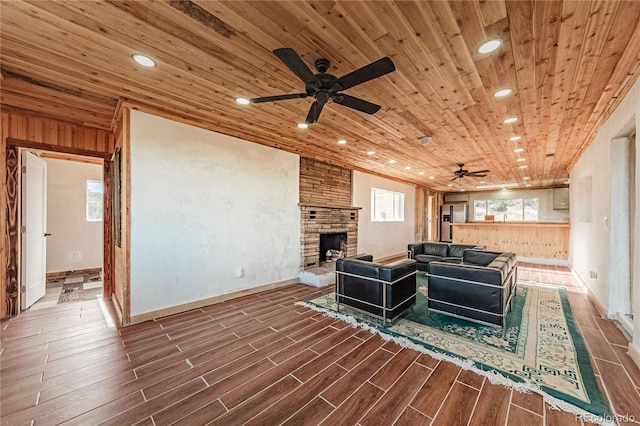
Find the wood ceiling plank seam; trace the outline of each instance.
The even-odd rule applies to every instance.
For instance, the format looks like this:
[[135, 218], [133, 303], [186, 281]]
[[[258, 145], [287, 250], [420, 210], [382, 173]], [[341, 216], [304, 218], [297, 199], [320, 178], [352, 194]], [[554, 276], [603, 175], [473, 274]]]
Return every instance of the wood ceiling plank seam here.
[[[574, 147], [578, 152], [585, 143], [589, 144], [591, 140], [590, 135], [599, 122], [599, 118], [604, 115], [603, 107], [607, 105], [616, 94], [616, 90], [620, 87], [611, 83], [626, 52], [629, 52], [629, 46], [632, 42], [634, 34], [625, 30], [627, 25], [636, 25], [637, 29], [635, 33], [640, 32], [640, 3], [623, 2], [617, 12], [619, 18], [615, 20], [617, 24], [612, 27], [602, 54], [598, 59], [595, 72], [600, 78], [591, 84], [585, 96], [585, 103], [596, 102], [588, 118], [583, 111], [583, 122], [584, 126], [581, 132], [576, 136], [576, 140], [582, 141], [580, 146]], [[640, 52], [640, 42], [639, 45], [636, 52]], [[576, 156], [572, 153], [571, 157]]]
[[[575, 115], [572, 126], [567, 129], [566, 136], [567, 140], [576, 140], [581, 131], [581, 127], [588, 118], [587, 112], [583, 109], [589, 106], [584, 103], [588, 88], [594, 78], [598, 58], [603, 52], [617, 11], [620, 6], [620, 2], [611, 2], [603, 1], [593, 3], [590, 11], [576, 70], [578, 78], [574, 78], [569, 96], [574, 107], [570, 114]], [[559, 151], [558, 159], [554, 157], [554, 164], [560, 162], [560, 158], [564, 158], [568, 144], [560, 144], [555, 151]]]
[[99, 128], [99, 129], [108, 130], [104, 123], [98, 122], [93, 122], [85, 120], [74, 120], [67, 116], [61, 116], [55, 115], [45, 112], [39, 112], [32, 109], [28, 109], [22, 108], [7, 104], [2, 105], [3, 110], [9, 111], [26, 116], [29, 115], [35, 115], [52, 120], [70, 123], [76, 125]]
[[113, 98], [100, 96], [84, 91], [71, 91], [67, 88], [52, 85], [46, 82], [42, 82], [28, 77], [12, 73], [8, 70], [2, 86], [3, 90], [10, 88], [15, 92], [29, 93], [32, 97], [49, 98], [53, 98], [63, 100], [71, 100], [99, 112], [100, 111], [107, 113], [115, 106], [117, 100]]
[[506, 4], [509, 15], [511, 50], [513, 55], [516, 75], [520, 108], [519, 114], [515, 111], [511, 113], [515, 116], [519, 116], [519, 120], [522, 124], [527, 138], [535, 140], [537, 136], [536, 100], [535, 47], [533, 1], [507, 1]]
[[[244, 91], [249, 93], [256, 88], [249, 86], [248, 81], [253, 80], [256, 73], [264, 73], [264, 63], [271, 61], [275, 64], [278, 60], [269, 51], [261, 55], [243, 55], [247, 58], [264, 58], [255, 64], [239, 59], [237, 55], [224, 54], [224, 50], [216, 46], [211, 37], [207, 39], [194, 32], [178, 26], [176, 18], [171, 22], [159, 16], [152, 22], [148, 21], [157, 16], [152, 10], [142, 8], [144, 3], [116, 3], [117, 7], [111, 7], [104, 3], [92, 2], [86, 4], [68, 3], [66, 7], [56, 6], [52, 2], [37, 3], [54, 15], [72, 20], [79, 28], [95, 31], [105, 34], [110, 42], [118, 43], [120, 47], [134, 44], [145, 45], [144, 51], [160, 62], [176, 68], [183, 73], [200, 78], [203, 83], [210, 82], [213, 70], [217, 70], [217, 78], [221, 81], [228, 81], [227, 90], [233, 85], [243, 86]], [[271, 75], [270, 84], [263, 84], [260, 90], [289, 90], [290, 82], [277, 75]], [[187, 62], [181, 58], [190, 52], [191, 61]], [[103, 16], [111, 16], [110, 20], [103, 22], [99, 19]], [[248, 52], [239, 45], [237, 49], [243, 52]], [[198, 59], [207, 66], [198, 66]], [[133, 12], [144, 13], [143, 16], [134, 15]], [[140, 8], [133, 8], [132, 4], [139, 4]], [[242, 44], [244, 40], [235, 40], [237, 44]], [[124, 5], [128, 5], [128, 9], [123, 9]], [[245, 39], [240, 34], [239, 39]]]
[[[537, 98], [537, 116], [538, 120], [537, 127], [538, 133], [535, 138], [536, 143], [536, 150], [528, 155], [535, 160], [533, 170], [541, 170], [544, 166], [544, 157], [543, 152], [555, 152], [555, 141], [550, 141], [548, 137], [549, 131], [549, 123], [551, 112], [552, 93], [555, 79], [555, 72], [558, 56], [558, 47], [561, 22], [562, 0], [555, 1], [535, 2], [534, 9], [536, 18], [535, 49], [536, 64], [535, 65]], [[527, 147], [530, 152], [532, 147]]]
[[[201, 99], [205, 97], [203, 95], [198, 98], [186, 97], [188, 95], [181, 94], [181, 91], [176, 89], [173, 93], [172, 101], [184, 105], [188, 105], [188, 110], [192, 110], [195, 108], [208, 111], [211, 110], [209, 106], [215, 99], [211, 98], [211, 102], [207, 103], [208, 99]], [[115, 96], [121, 95], [123, 89], [129, 93], [144, 93], [142, 101], [151, 99], [151, 94], [156, 93], [149, 88], [154, 87], [146, 84], [142, 86], [133, 86], [121, 83], [121, 85], [115, 85], [113, 92]], [[49, 52], [38, 51], [38, 60], [33, 59], [34, 66], [41, 58], [43, 63], [44, 75], [49, 75], [49, 70], [53, 69], [52, 61], [47, 58]], [[93, 73], [85, 78], [80, 78], [80, 84], [85, 84], [89, 80], [93, 80], [100, 83], [99, 86], [104, 89], [105, 84], [109, 85], [106, 80], [110, 77], [106, 71], [106, 75], [103, 79]], [[194, 105], [195, 99], [200, 99], [200, 106]], [[231, 111], [236, 111], [235, 105], [230, 105]], [[157, 85], [162, 85], [162, 79], [160, 79]], [[23, 50], [27, 47], [23, 46], [19, 50]], [[3, 46], [7, 51], [6, 42]], [[73, 67], [76, 71], [79, 67]], [[12, 56], [15, 57], [19, 56], [19, 54]], [[184, 99], [185, 103], [179, 100]], [[162, 90], [158, 93], [162, 94]], [[192, 102], [190, 104], [186, 102]]]
[[468, 103], [472, 104], [471, 100], [466, 97], [461, 93], [456, 93], [455, 89], [445, 77], [439, 67], [426, 53], [422, 46], [415, 37], [415, 32], [406, 30], [409, 25], [407, 21], [397, 8], [394, 3], [378, 2], [370, 3], [370, 6], [376, 8], [380, 14], [388, 18], [383, 22], [394, 42], [396, 51], [404, 52], [409, 60], [405, 62], [400, 61], [399, 66], [407, 70], [412, 70], [423, 75], [431, 81], [430, 85], [451, 110], [455, 111], [464, 108]]
[[[458, 94], [477, 86], [480, 82], [471, 57], [467, 54], [466, 47], [461, 39], [459, 31], [451, 31], [455, 33], [453, 39], [458, 41], [458, 46], [462, 48], [459, 54], [451, 48], [451, 44], [446, 39], [444, 29], [452, 25], [441, 26], [441, 23], [449, 22], [456, 23], [450, 9], [448, 15], [437, 17], [432, 15], [431, 9], [427, 7], [427, 2], [396, 2], [396, 6], [411, 31], [405, 31], [421, 48], [425, 56], [434, 58], [431, 64], [441, 68], [440, 74], [449, 82], [452, 75], [458, 86], [453, 88], [453, 92]], [[458, 97], [465, 100], [467, 106], [473, 104], [473, 99], [468, 93]]]
[[[101, 115], [88, 111], [84, 109], [71, 107], [67, 104], [61, 104], [48, 101], [43, 102], [38, 99], [32, 98], [19, 94], [17, 95], [11, 92], [2, 90], [2, 104], [39, 112], [47, 112], [52, 115], [59, 116], [71, 116], [75, 121], [82, 122], [90, 122], [101, 123], [103, 128], [107, 126], [107, 122], [110, 122], [110, 115], [107, 114]], [[65, 113], [54, 113], [63, 109]]]
[[499, 0], [495, 1], [483, 1], [479, 2], [480, 11], [485, 27], [495, 23], [507, 17], [507, 13], [506, 4], [504, 0]]
[[380, 38], [388, 34], [388, 30], [383, 24], [380, 16], [375, 14], [370, 6], [367, 2], [351, 1], [344, 1], [339, 4], [345, 10], [358, 26], [361, 31], [368, 35], [369, 39], [375, 42]]
[[71, 105], [78, 110], [84, 110], [88, 116], [90, 112], [94, 116], [107, 116], [112, 115], [114, 106], [108, 105], [104, 105], [86, 104], [82, 98], [78, 98], [71, 95], [59, 96], [61, 92], [57, 92], [50, 90], [45, 92], [38, 90], [40, 88], [37, 86], [30, 91], [31, 87], [21, 87], [17, 89], [13, 84], [15, 82], [14, 78], [6, 81], [2, 88], [2, 93], [10, 93], [14, 96], [19, 96], [39, 102], [51, 102], [57, 105]]
[[[560, 142], [567, 143], [561, 132], [566, 128], [565, 119], [568, 119], [568, 99], [573, 77], [576, 71], [577, 62], [573, 56], [574, 52], [579, 51], [587, 24], [589, 8], [581, 6], [579, 2], [564, 1], [562, 5], [562, 24], [560, 30], [558, 56], [556, 64], [554, 83], [551, 106], [551, 120], [549, 124], [549, 133], [546, 149], [556, 151], [556, 147]], [[551, 163], [545, 162], [545, 166], [542, 172], [551, 174]]]

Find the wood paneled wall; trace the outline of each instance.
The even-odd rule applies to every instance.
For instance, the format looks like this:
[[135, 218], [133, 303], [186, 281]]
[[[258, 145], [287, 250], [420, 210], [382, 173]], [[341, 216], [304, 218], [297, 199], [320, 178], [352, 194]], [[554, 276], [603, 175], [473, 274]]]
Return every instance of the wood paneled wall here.
[[[114, 291], [115, 303], [122, 325], [130, 325], [130, 201], [130, 108], [122, 108], [121, 112], [118, 117], [115, 132], [116, 146], [120, 151], [120, 245], [114, 245]], [[114, 170], [114, 174], [119, 171]]]
[[[18, 169], [17, 148], [9, 147], [8, 140], [15, 142], [18, 146], [26, 146], [37, 149], [52, 150], [74, 154], [87, 154], [104, 158], [114, 149], [114, 139], [108, 130], [97, 129], [8, 110], [1, 113], [0, 160], [0, 188], [1, 192], [0, 229], [3, 242], [0, 246], [0, 316], [6, 317], [17, 313], [18, 249], [17, 214]], [[105, 281], [106, 289], [111, 284]], [[15, 205], [10, 210], [9, 205]]]
[[320, 206], [325, 206], [344, 207], [352, 205], [352, 171], [348, 169], [315, 160], [301, 157], [300, 160], [300, 204], [304, 204]]
[[[430, 226], [432, 231], [431, 238], [432, 241], [439, 241], [439, 208], [442, 204], [443, 200], [443, 194], [423, 187], [416, 187], [415, 202], [415, 234], [422, 234], [422, 241], [427, 241], [428, 237], [428, 230]], [[432, 223], [430, 225], [427, 220], [428, 200], [431, 195], [433, 199], [431, 210]]]

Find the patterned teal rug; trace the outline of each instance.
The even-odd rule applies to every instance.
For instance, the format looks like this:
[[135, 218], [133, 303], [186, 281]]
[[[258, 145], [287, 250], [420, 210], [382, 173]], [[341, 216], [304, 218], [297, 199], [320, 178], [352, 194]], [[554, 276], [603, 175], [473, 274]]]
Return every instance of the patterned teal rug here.
[[335, 296], [333, 292], [299, 303], [305, 306], [378, 334], [385, 339], [430, 355], [438, 359], [448, 361], [487, 377], [493, 383], [502, 384], [522, 392], [534, 392], [540, 394], [551, 407], [582, 415], [583, 419], [598, 423], [605, 423], [611, 416], [607, 405], [599, 389], [584, 342], [574, 319], [564, 288], [560, 287], [530, 284], [519, 282], [511, 311], [507, 317], [507, 326], [504, 335], [500, 327], [487, 326], [461, 320], [433, 312], [426, 316], [426, 278], [419, 277], [418, 282], [418, 294], [416, 306], [402, 318], [385, 328], [380, 320], [340, 305], [340, 314], [336, 310]]

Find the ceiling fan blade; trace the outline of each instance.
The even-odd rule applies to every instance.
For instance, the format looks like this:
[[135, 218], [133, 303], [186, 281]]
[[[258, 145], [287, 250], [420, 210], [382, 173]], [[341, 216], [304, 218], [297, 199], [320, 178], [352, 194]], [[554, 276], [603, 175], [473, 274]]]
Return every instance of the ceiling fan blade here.
[[381, 107], [380, 105], [374, 104], [365, 100], [348, 95], [344, 94], [336, 94], [332, 98], [334, 102], [353, 109], [370, 114], [375, 114]]
[[476, 171], [470, 172], [467, 174], [470, 175], [480, 173], [487, 173], [491, 171], [489, 170], [480, 170]]
[[276, 101], [283, 100], [303, 98], [310, 96], [306, 93], [295, 93], [293, 94], [287, 94], [271, 96], [256, 98], [250, 99], [250, 103], [259, 103]]
[[317, 121], [324, 106], [325, 105], [317, 102], [319, 101], [314, 101], [310, 108], [309, 112], [305, 120], [305, 122], [309, 124], [317, 122]]
[[485, 177], [488, 175], [484, 174], [470, 174], [472, 173], [466, 175], [469, 177]]
[[461, 176], [456, 176], [452, 179], [450, 180], [453, 181], [459, 178]]
[[340, 88], [339, 90], [344, 90], [382, 76], [395, 70], [395, 66], [391, 59], [387, 57], [384, 57], [370, 64], [360, 68], [339, 78], [335, 82], [335, 84], [339, 84]]
[[281, 48], [273, 50], [273, 53], [284, 63], [306, 84], [316, 79], [313, 73], [296, 52], [290, 48]]

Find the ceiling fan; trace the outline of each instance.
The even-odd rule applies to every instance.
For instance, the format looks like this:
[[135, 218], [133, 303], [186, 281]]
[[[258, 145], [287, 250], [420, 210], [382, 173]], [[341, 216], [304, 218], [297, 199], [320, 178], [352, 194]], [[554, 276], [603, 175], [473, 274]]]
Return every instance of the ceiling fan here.
[[262, 97], [250, 99], [251, 103], [258, 103], [311, 97], [315, 99], [305, 120], [308, 124], [317, 122], [323, 108], [330, 99], [336, 103], [369, 114], [375, 114], [382, 106], [339, 92], [379, 77], [396, 70], [391, 58], [385, 57], [345, 75], [339, 78], [327, 73], [330, 66], [330, 60], [323, 58], [317, 59], [314, 64], [318, 73], [314, 74], [292, 48], [279, 48], [272, 52], [305, 83], [305, 92]]
[[451, 181], [455, 180], [459, 178], [470, 177], [485, 177], [487, 173], [491, 171], [489, 170], [480, 170], [471, 172], [465, 169], [463, 169], [464, 163], [456, 163], [459, 167], [459, 169], [453, 172], [454, 177]]

